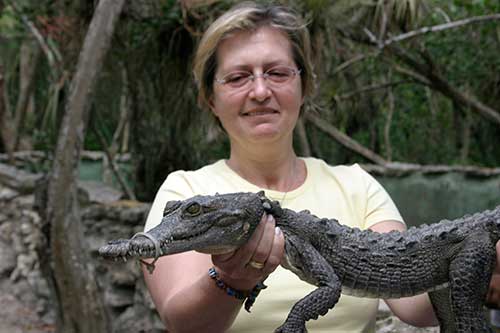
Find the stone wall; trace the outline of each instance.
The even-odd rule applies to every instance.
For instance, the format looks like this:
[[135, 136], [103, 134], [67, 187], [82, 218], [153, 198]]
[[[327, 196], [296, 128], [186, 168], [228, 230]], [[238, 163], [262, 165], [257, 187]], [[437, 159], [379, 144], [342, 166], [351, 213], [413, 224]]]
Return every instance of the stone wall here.
[[[54, 322], [54, 309], [48, 287], [40, 268], [40, 260], [37, 249], [45, 245], [45, 239], [41, 231], [41, 221], [39, 215], [33, 210], [34, 198], [33, 194], [22, 194], [0, 183], [0, 295], [2, 295], [2, 311], [0, 311], [0, 332], [30, 332], [23, 326], [25, 323], [31, 327], [50, 327]], [[21, 308], [24, 319], [19, 320], [19, 314]]]
[[[116, 198], [116, 191], [93, 184], [79, 184], [82, 203], [81, 213], [85, 238], [96, 274], [96, 278], [104, 296], [111, 319], [114, 332], [132, 333], [141, 332], [163, 332], [164, 328], [155, 310], [151, 299], [145, 287], [139, 265], [136, 261], [120, 262], [105, 261], [98, 256], [98, 248], [111, 239], [131, 237], [135, 233], [142, 230], [145, 217], [149, 209], [149, 204], [132, 201], [110, 201], [109, 198]], [[1, 294], [8, 294], [21, 304], [23, 308], [29, 310], [37, 325], [30, 324], [29, 328], [18, 320], [19, 311], [11, 311], [16, 318], [6, 318], [7, 312], [0, 315], [0, 322], [12, 322], [7, 330], [5, 324], [0, 324], [0, 332], [11, 332], [12, 323], [19, 321], [19, 332], [50, 332], [55, 320], [54, 305], [40, 266], [40, 249], [47, 246], [45, 237], [41, 231], [42, 223], [38, 214], [34, 209], [35, 197], [30, 193], [21, 193], [0, 183], [0, 282]], [[98, 196], [93, 192], [110, 193], [107, 197]], [[33, 330], [33, 326], [39, 327], [40, 331]], [[95, 198], [99, 198], [100, 202], [96, 202]]]
[[155, 310], [154, 306], [145, 286], [141, 270], [137, 261], [115, 262], [104, 260], [98, 256], [98, 249], [110, 239], [130, 238], [137, 232], [142, 231], [145, 218], [150, 205], [131, 201], [118, 201], [110, 204], [93, 204], [83, 209], [82, 214], [85, 236], [98, 276], [98, 280], [103, 292], [105, 302], [109, 308], [114, 332], [162, 332], [163, 326]]

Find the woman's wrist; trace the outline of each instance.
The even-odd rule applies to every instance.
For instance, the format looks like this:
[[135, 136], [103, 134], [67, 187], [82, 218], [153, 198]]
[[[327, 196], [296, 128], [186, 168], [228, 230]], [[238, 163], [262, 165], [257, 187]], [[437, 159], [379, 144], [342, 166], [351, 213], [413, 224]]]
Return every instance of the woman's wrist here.
[[246, 278], [234, 278], [232, 277], [223, 270], [219, 268], [215, 265], [214, 267], [218, 274], [220, 279], [222, 279], [226, 283], [232, 287], [239, 290], [244, 291], [249, 291], [253, 289], [259, 282], [263, 280], [264, 279]]
[[222, 279], [219, 274], [214, 267], [209, 269], [208, 274], [211, 279], [214, 280], [215, 285], [229, 296], [244, 301], [245, 310], [249, 312], [261, 290], [267, 288], [267, 287], [263, 282], [259, 281], [252, 289], [248, 290], [240, 290], [233, 287], [227, 284], [227, 282]]

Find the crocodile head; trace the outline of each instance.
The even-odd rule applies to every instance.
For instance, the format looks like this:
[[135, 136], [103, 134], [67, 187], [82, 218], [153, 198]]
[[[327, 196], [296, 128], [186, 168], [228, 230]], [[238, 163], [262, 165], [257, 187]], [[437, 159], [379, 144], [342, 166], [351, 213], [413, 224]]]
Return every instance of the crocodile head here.
[[246, 242], [257, 226], [265, 210], [270, 209], [270, 201], [264, 196], [264, 192], [257, 193], [235, 193], [210, 196], [196, 196], [183, 201], [171, 201], [167, 203], [161, 223], [147, 232], [138, 234], [131, 239], [125, 240], [124, 239], [112, 241], [99, 249], [100, 256], [110, 258], [128, 257], [147, 258], [156, 258], [160, 256], [194, 250], [201, 252], [214, 254], [228, 252], [233, 250]]

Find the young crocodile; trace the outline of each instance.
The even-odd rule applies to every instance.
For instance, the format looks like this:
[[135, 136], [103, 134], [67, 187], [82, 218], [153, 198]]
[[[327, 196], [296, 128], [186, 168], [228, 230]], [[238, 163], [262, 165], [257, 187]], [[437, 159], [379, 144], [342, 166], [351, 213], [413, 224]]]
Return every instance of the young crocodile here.
[[[399, 298], [428, 292], [440, 324], [441, 332], [493, 332], [483, 314], [483, 304], [496, 258], [495, 244], [500, 237], [500, 207], [455, 220], [412, 228], [404, 232], [379, 233], [347, 227], [332, 219], [321, 219], [306, 211], [296, 212], [283, 208], [260, 193], [238, 193], [209, 196], [198, 196], [182, 201], [172, 201], [167, 203], [161, 223], [146, 233], [139, 233], [129, 240], [113, 240], [99, 250], [101, 256], [109, 258], [156, 258], [165, 255], [193, 250], [209, 253], [219, 253], [232, 250], [246, 242], [259, 222], [264, 212], [272, 214], [285, 237], [285, 259], [282, 265], [318, 288], [297, 302], [291, 310], [285, 322], [275, 331], [286, 333], [306, 332], [305, 322], [327, 313], [337, 302], [341, 293], [362, 297], [387, 298]], [[150, 264], [151, 271], [155, 266]]]

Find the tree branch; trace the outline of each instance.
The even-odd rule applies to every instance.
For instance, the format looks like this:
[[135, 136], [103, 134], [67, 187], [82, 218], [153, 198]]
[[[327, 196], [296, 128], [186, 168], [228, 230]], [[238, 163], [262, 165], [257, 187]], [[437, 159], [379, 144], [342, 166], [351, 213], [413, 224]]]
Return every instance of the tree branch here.
[[97, 129], [95, 125], [91, 127], [97, 136], [99, 141], [102, 146], [112, 172], [115, 176], [120, 186], [127, 196], [127, 198], [133, 200], [137, 200], [134, 193], [127, 184], [120, 171], [114, 160], [113, 154], [108, 147], [106, 140], [101, 132]]
[[[40, 46], [45, 55], [50, 66], [53, 72], [57, 68], [62, 59], [59, 52], [51, 47], [45, 40], [43, 36], [32, 22], [28, 19], [14, 2], [10, 0], [6, 0], [12, 8], [21, 19], [33, 36]], [[57, 74], [53, 76], [57, 78]]]
[[402, 176], [415, 173], [432, 174], [440, 174], [454, 172], [466, 174], [471, 176], [488, 177], [492, 177], [500, 175], [500, 168], [489, 168], [466, 165], [425, 165], [397, 162], [391, 162], [386, 164], [387, 165], [362, 164], [362, 167], [368, 172], [381, 175], [392, 176]]
[[390, 51], [405, 63], [427, 79], [430, 86], [464, 107], [468, 107], [473, 111], [479, 114], [490, 121], [500, 125], [500, 115], [497, 111], [481, 102], [472, 95], [461, 91], [454, 87], [438, 72], [433, 68], [427, 64], [420, 63], [407, 54], [405, 51], [398, 47], [393, 46], [389, 46]]
[[345, 134], [341, 132], [335, 127], [318, 117], [310, 113], [305, 113], [304, 117], [318, 128], [331, 136], [338, 142], [347, 148], [355, 152], [369, 160], [377, 164], [384, 165], [388, 162], [384, 158], [372, 151], [368, 149], [356, 141]]
[[344, 70], [357, 62], [361, 61], [374, 55], [372, 54], [359, 54], [348, 60], [344, 62], [335, 68], [331, 74], [331, 75], [335, 75], [340, 72]]
[[335, 99], [342, 100], [349, 99], [354, 97], [357, 95], [362, 93], [380, 89], [391, 87], [401, 84], [410, 83], [410, 81], [402, 80], [398, 81], [392, 82], [387, 82], [379, 84], [374, 84], [362, 87], [359, 89], [341, 95], [337, 95]]
[[392, 65], [394, 70], [399, 73], [407, 76], [411, 78], [415, 81], [426, 86], [431, 86], [431, 82], [425, 77], [409, 69], [405, 68], [393, 63]]
[[469, 24], [487, 21], [500, 20], [500, 13], [496, 13], [498, 14], [493, 14], [481, 16], [477, 16], [433, 26], [423, 27], [419, 29], [411, 31], [380, 41], [376, 42], [377, 45], [382, 48], [391, 44], [419, 36], [429, 33], [441, 31], [461, 27]]

